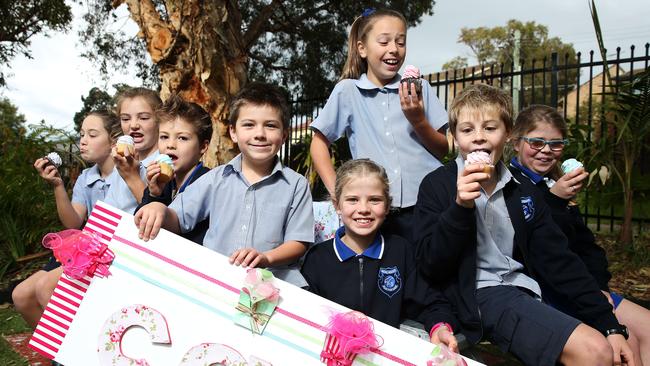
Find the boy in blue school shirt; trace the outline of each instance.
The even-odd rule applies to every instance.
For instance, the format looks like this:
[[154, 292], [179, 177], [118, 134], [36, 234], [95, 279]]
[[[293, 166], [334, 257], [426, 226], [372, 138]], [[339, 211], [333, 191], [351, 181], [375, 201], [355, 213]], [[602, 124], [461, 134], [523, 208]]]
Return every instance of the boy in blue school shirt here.
[[157, 202], [150, 203], [137, 212], [135, 221], [140, 230], [140, 238], [147, 240], [155, 238], [161, 227], [176, 233], [191, 231], [196, 224], [209, 216], [210, 224], [202, 245], [230, 257], [231, 264], [252, 267], [270, 267], [275, 276], [298, 286], [307, 286], [299, 271], [298, 260], [313, 241], [314, 224], [311, 193], [306, 179], [291, 169], [282, 165], [277, 154], [288, 134], [289, 109], [285, 98], [277, 88], [267, 84], [251, 83], [242, 89], [234, 98], [230, 106], [229, 129], [232, 140], [237, 144], [241, 153], [228, 163], [214, 169], [197, 180], [176, 197], [169, 207]]
[[[624, 328], [617, 321], [608, 302], [580, 259], [568, 249], [567, 239], [553, 221], [550, 211], [536, 188], [529, 183], [516, 181], [501, 160], [505, 144], [512, 129], [512, 106], [510, 96], [500, 89], [486, 85], [471, 85], [456, 96], [449, 110], [450, 129], [460, 153], [457, 159], [426, 176], [421, 184], [415, 211], [418, 268], [433, 286], [441, 288], [454, 307], [465, 335], [473, 343], [485, 338], [505, 351], [511, 352], [527, 365], [552, 365], [558, 363], [569, 365], [609, 365], [624, 362], [634, 366], [631, 350], [624, 336]], [[551, 287], [570, 303], [579, 319], [573, 318], [541, 302], [540, 284]], [[484, 163], [467, 163], [466, 156], [479, 151], [490, 155], [494, 166], [486, 171]]]

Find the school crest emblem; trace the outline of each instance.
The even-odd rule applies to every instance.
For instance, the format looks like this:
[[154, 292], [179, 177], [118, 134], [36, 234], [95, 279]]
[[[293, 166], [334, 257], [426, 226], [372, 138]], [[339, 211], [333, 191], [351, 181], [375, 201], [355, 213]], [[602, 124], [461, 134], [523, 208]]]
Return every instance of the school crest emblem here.
[[401, 276], [399, 270], [396, 265], [392, 267], [380, 267], [378, 274], [378, 283], [380, 291], [382, 292], [390, 298], [392, 298], [395, 294], [399, 292], [402, 286], [402, 281]]
[[525, 197], [521, 197], [522, 208], [523, 210], [525, 221], [529, 222], [533, 219], [535, 211], [534, 203], [531, 196], [527, 196]]

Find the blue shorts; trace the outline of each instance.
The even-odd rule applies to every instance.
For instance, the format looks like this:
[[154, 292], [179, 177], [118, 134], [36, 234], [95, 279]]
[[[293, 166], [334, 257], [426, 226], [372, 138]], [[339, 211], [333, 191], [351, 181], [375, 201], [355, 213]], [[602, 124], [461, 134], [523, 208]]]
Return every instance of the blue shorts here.
[[476, 290], [476, 296], [480, 312], [484, 337], [497, 346], [504, 352], [510, 352], [527, 365], [555, 365], [569, 337], [580, 323], [580, 321], [563, 313], [556, 309], [533, 298], [527, 291], [511, 286], [495, 286]]

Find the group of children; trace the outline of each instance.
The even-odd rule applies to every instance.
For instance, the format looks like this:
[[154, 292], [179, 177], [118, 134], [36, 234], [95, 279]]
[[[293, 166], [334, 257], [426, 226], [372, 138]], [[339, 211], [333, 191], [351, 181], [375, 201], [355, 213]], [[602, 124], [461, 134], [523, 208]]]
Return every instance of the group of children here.
[[[228, 131], [241, 153], [224, 165], [209, 170], [199, 162], [212, 136], [211, 118], [202, 108], [175, 95], [163, 104], [155, 93], [141, 88], [131, 89], [118, 97], [117, 118], [106, 112], [91, 112], [82, 124], [80, 146], [81, 158], [94, 165], [79, 176], [70, 201], [56, 169], [41, 158], [34, 165], [41, 176], [54, 187], [59, 216], [65, 228], [80, 228], [97, 199], [134, 214], [140, 238], [147, 242], [164, 228], [230, 257], [232, 265], [270, 268], [277, 277], [394, 326], [406, 318], [419, 320], [430, 333], [431, 342], [443, 343], [458, 352], [454, 331], [460, 331], [473, 343], [486, 339], [528, 364], [650, 365], [650, 312], [608, 291], [607, 261], [571, 200], [584, 184], [584, 168], [562, 175], [557, 168], [566, 140], [566, 125], [555, 109], [534, 105], [521, 112], [514, 123], [510, 97], [499, 89], [484, 85], [469, 86], [456, 96], [447, 113], [426, 82], [418, 93], [415, 86], [401, 82], [399, 73], [406, 54], [406, 21], [400, 13], [388, 10], [371, 10], [358, 17], [351, 27], [344, 73], [312, 127], [314, 135], [310, 150], [316, 168], [343, 223], [332, 239], [315, 245], [311, 192], [306, 179], [281, 163], [277, 155], [288, 134], [289, 109], [285, 97], [276, 87], [250, 82], [231, 100]], [[60, 269], [38, 271], [14, 290], [14, 303], [31, 325], [35, 325], [61, 273]], [[353, 159], [335, 171], [328, 150], [330, 144], [345, 134], [348, 138]], [[175, 178], [166, 184], [161, 179], [161, 166], [154, 160], [159, 152], [169, 155], [175, 164]], [[114, 145], [119, 131], [135, 140], [135, 153], [117, 154]], [[447, 153], [447, 129], [459, 151], [458, 158], [443, 166], [439, 160]], [[490, 156], [494, 168], [465, 161], [467, 155], [479, 151]], [[515, 155], [507, 166], [502, 159], [507, 142], [511, 142]]]

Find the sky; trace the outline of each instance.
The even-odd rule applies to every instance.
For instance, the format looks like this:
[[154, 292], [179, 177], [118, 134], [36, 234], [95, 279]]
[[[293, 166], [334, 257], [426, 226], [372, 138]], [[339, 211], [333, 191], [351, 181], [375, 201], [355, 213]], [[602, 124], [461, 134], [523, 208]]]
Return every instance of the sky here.
[[[471, 66], [473, 60], [469, 48], [456, 42], [462, 28], [504, 26], [509, 19], [532, 21], [548, 26], [550, 37], [559, 37], [566, 43], [573, 43], [575, 50], [587, 55], [590, 50], [598, 50], [587, 0], [436, 0], [433, 15], [424, 17], [419, 25], [408, 30], [406, 63], [418, 66], [424, 74], [440, 71], [443, 64], [456, 56], [468, 57]], [[69, 130], [73, 129], [73, 115], [82, 108], [81, 96], [94, 86], [103, 87], [122, 82], [137, 86], [140, 82], [130, 73], [120, 73], [107, 82], [101, 81], [89, 61], [79, 56], [82, 50], [76, 35], [82, 21], [75, 21], [67, 34], [55, 33], [48, 37], [40, 35], [33, 38], [31, 49], [33, 58], [18, 57], [14, 59], [8, 72], [8, 88], [0, 91], [0, 95], [8, 98], [26, 118], [28, 124], [44, 120], [49, 124]], [[616, 46], [622, 48], [621, 56], [630, 56], [629, 46], [635, 44], [637, 56], [643, 51], [645, 43], [650, 42], [650, 3], [646, 0], [596, 0], [597, 7], [609, 54], [615, 51]], [[125, 22], [125, 27], [136, 32], [136, 27]], [[80, 15], [82, 10], [74, 7], [74, 16]], [[122, 16], [126, 19], [126, 8], [122, 5]]]

